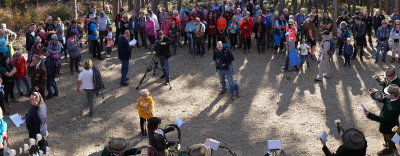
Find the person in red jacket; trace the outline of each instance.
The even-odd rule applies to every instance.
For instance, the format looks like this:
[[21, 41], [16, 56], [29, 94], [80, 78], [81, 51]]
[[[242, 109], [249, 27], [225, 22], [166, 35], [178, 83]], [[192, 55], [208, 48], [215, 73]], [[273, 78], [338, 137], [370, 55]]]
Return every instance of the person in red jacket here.
[[249, 49], [250, 49], [251, 41], [251, 36], [253, 25], [253, 24], [246, 15], [240, 22], [240, 31], [242, 40], [244, 45], [243, 50], [250, 52]]
[[208, 51], [210, 51], [211, 45], [212, 42], [213, 51], [216, 47], [216, 42], [217, 26], [217, 20], [214, 18], [212, 13], [211, 12], [208, 16], [207, 21], [206, 19], [207, 27], [206, 25], [208, 40]]

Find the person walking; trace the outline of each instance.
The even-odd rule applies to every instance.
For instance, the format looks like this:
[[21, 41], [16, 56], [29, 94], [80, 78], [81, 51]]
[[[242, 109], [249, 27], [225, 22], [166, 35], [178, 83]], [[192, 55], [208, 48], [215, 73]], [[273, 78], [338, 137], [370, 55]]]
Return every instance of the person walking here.
[[[319, 73], [316, 79], [315, 78], [315, 82], [322, 82], [322, 78], [325, 77], [326, 79], [330, 79], [329, 62], [329, 57], [330, 57], [328, 53], [330, 49], [331, 45], [330, 37], [329, 39], [330, 32], [328, 31], [324, 31], [322, 34], [322, 39], [323, 37], [321, 44], [322, 44], [321, 49], [321, 51], [318, 58], [319, 63], [318, 66], [318, 73]], [[322, 75], [325, 73], [325, 76]]]
[[118, 42], [118, 57], [121, 62], [122, 67], [121, 68], [121, 74], [120, 85], [123, 86], [127, 86], [130, 84], [126, 81], [128, 80], [127, 76], [129, 69], [129, 60], [131, 57], [131, 50], [133, 45], [129, 45], [129, 41], [130, 35], [129, 29], [124, 32], [124, 35], [119, 37]]
[[214, 51], [213, 58], [216, 64], [216, 68], [218, 73], [221, 86], [222, 87], [219, 94], [220, 95], [224, 94], [227, 90], [225, 79], [225, 77], [228, 81], [232, 100], [235, 96], [239, 98], [239, 89], [238, 85], [236, 81], [233, 77], [233, 71], [232, 62], [234, 61], [234, 57], [230, 51], [229, 49], [223, 47], [223, 43], [220, 41], [218, 41], [216, 50]]
[[25, 121], [29, 136], [29, 138], [36, 138], [37, 134], [41, 134], [43, 137], [38, 143], [39, 149], [43, 151], [44, 155], [45, 154], [47, 153], [47, 149], [48, 143], [46, 139], [48, 135], [48, 127], [47, 120], [48, 122], [47, 113], [47, 105], [46, 105], [42, 96], [39, 92], [33, 92], [30, 97], [30, 102], [31, 106], [26, 114], [21, 118], [26, 120]]
[[147, 128], [146, 122], [149, 118], [153, 117], [154, 107], [154, 102], [150, 93], [147, 89], [144, 89], [139, 92], [140, 96], [141, 97], [137, 100], [136, 107], [137, 111], [138, 109], [139, 119], [140, 117], [140, 122], [141, 136], [147, 136], [147, 131], [146, 126]]
[[383, 106], [379, 115], [379, 116], [372, 113], [365, 109], [364, 112], [368, 119], [379, 122], [379, 132], [383, 134], [385, 145], [384, 143], [385, 148], [377, 153], [379, 155], [384, 155], [391, 154], [395, 151], [392, 150], [398, 151], [395, 145], [391, 140], [395, 133], [393, 131], [392, 133], [392, 128], [397, 125], [399, 125], [400, 105], [399, 95], [400, 93], [399, 87], [395, 84], [390, 84], [389, 86], [384, 89], [384, 93], [388, 95], [384, 97], [377, 100], [383, 103]]
[[85, 91], [88, 105], [89, 107], [89, 116], [90, 118], [93, 114], [93, 107], [95, 104], [95, 96], [96, 92], [94, 86], [93, 77], [94, 73], [92, 69], [93, 68], [93, 64], [91, 60], [90, 59], [86, 59], [83, 63], [83, 69], [81, 73], [79, 74], [76, 87], [77, 92], [80, 93], [81, 90]]
[[28, 76], [27, 71], [28, 64], [26, 60], [19, 51], [14, 54], [14, 57], [13, 64], [16, 69], [16, 72], [14, 76], [16, 80], [17, 84], [17, 89], [19, 93], [20, 96], [23, 96], [24, 94], [22, 89], [21, 88], [21, 82], [22, 80], [25, 84], [27, 89], [27, 93], [25, 94], [28, 94], [30, 90], [31, 90], [29, 81], [28, 80]]

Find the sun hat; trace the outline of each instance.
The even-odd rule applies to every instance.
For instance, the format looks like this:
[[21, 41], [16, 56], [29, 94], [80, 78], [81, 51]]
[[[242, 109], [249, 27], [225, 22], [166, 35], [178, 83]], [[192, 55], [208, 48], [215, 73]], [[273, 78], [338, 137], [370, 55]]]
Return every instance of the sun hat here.
[[190, 147], [188, 152], [189, 156], [211, 156], [211, 149], [206, 146], [203, 144], [197, 144], [190, 146]]
[[384, 73], [384, 77], [387, 78], [395, 75], [395, 68], [391, 68], [387, 69]]
[[400, 90], [399, 92], [399, 87], [395, 84], [390, 84], [389, 86], [384, 89], [385, 94], [395, 95], [399, 94]]
[[130, 148], [131, 147], [131, 143], [127, 140], [123, 138], [112, 138], [108, 143], [108, 145], [106, 146], [109, 150], [111, 152], [124, 152]]
[[365, 146], [366, 142], [365, 138], [362, 132], [354, 128], [350, 128], [345, 131], [343, 135], [343, 144], [347, 147], [353, 149], [359, 149]]

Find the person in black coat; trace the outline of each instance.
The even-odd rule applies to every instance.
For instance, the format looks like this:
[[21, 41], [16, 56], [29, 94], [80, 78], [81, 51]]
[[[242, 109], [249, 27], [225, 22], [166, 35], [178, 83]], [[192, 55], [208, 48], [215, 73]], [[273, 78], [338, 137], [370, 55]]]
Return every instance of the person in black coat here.
[[159, 128], [159, 127], [161, 123], [161, 119], [157, 117], [153, 117], [148, 119], [148, 124], [147, 126], [148, 130], [148, 134], [149, 144], [155, 149], [162, 155], [165, 155], [165, 150], [169, 147], [179, 142], [179, 140], [171, 141], [166, 140], [165, 134], [166, 134], [175, 130], [175, 128], [171, 127], [164, 129]]
[[364, 12], [364, 16], [362, 18], [362, 22], [365, 23], [366, 27], [366, 33], [368, 37], [368, 40], [370, 47], [373, 47], [372, 42], [372, 34], [373, 18], [369, 15], [369, 11], [367, 8]]
[[42, 96], [39, 92], [33, 92], [30, 97], [31, 108], [29, 109], [27, 114], [25, 116], [21, 117], [26, 120], [26, 124], [29, 135], [29, 138], [36, 138], [37, 134], [40, 134], [44, 137], [38, 143], [40, 149], [45, 153], [46, 153], [46, 146], [48, 146], [48, 144], [46, 140], [45, 139], [48, 135], [47, 114], [47, 107]]
[[35, 36], [36, 36], [35, 32], [36, 28], [36, 24], [32, 24], [34, 23], [30, 24], [28, 31], [26, 34], [26, 49], [28, 53], [30, 53], [33, 45], [34, 45], [35, 41]]
[[344, 132], [340, 132], [340, 136], [342, 137], [343, 143], [336, 151], [336, 153], [331, 153], [331, 152], [326, 145], [326, 142], [325, 142], [321, 140], [323, 146], [322, 150], [326, 156], [366, 156], [367, 142], [365, 139], [364, 134], [360, 131], [354, 128], [350, 128]]
[[358, 51], [359, 52], [360, 60], [363, 61], [364, 47], [366, 44], [366, 25], [365, 23], [361, 21], [361, 18], [357, 16], [356, 18], [355, 16], [355, 23], [353, 26], [353, 33], [355, 44], [354, 42], [355, 50], [355, 51], [353, 55], [353, 59], [355, 59], [357, 55]]
[[131, 51], [133, 44], [132, 46], [129, 44], [130, 32], [129, 30], [125, 30], [124, 35], [119, 37], [118, 40], [118, 57], [120, 60], [122, 65], [121, 72], [121, 76], [120, 85], [123, 86], [127, 86], [130, 84], [127, 82], [127, 78], [126, 77], [129, 70], [129, 61], [131, 57]]
[[381, 13], [378, 9], [375, 13], [375, 15], [373, 17], [373, 25], [375, 33], [375, 35], [376, 35], [378, 28], [382, 26], [381, 22], [382, 24], [382, 22], [385, 18], [385, 16], [381, 14]]
[[168, 84], [170, 80], [169, 60], [170, 56], [171, 58], [170, 46], [172, 41], [171, 41], [169, 37], [165, 36], [164, 35], [162, 31], [159, 31], [158, 34], [159, 38], [160, 39], [155, 42], [156, 51], [159, 58], [163, 73], [163, 75], [159, 78], [161, 79], [166, 78], [165, 85], [169, 85]]

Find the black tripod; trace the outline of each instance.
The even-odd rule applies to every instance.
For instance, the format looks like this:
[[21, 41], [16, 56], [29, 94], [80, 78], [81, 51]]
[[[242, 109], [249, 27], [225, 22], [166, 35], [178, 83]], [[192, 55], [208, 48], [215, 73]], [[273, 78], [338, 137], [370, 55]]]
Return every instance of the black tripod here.
[[157, 56], [154, 51], [149, 55], [153, 55], [153, 56], [144, 74], [144, 75], [140, 81], [137, 87], [135, 88], [138, 89], [139, 89], [140, 86], [147, 75], [147, 73], [153, 71], [153, 75], [155, 75], [158, 68], [159, 70], [160, 68], [158, 66], [159, 63], [158, 62]]

